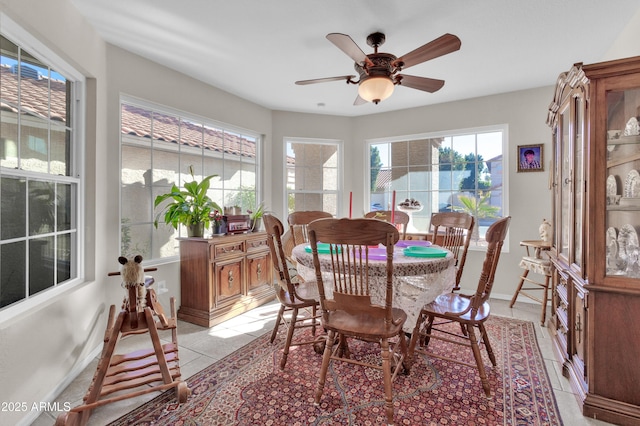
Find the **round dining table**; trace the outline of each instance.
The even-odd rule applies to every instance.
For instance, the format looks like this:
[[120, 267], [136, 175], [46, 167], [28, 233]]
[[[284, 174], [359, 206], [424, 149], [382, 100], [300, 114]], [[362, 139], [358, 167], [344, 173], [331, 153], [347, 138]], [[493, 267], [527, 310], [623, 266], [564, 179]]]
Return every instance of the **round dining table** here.
[[[419, 314], [423, 306], [431, 302], [440, 295], [450, 292], [455, 284], [455, 260], [453, 255], [448, 249], [445, 257], [414, 257], [405, 255], [405, 248], [415, 245], [422, 246], [428, 243], [422, 241], [400, 240], [394, 249], [393, 268], [393, 306], [404, 310], [408, 316], [404, 326], [405, 332], [412, 332]], [[369, 264], [370, 289], [373, 303], [384, 305], [386, 286], [386, 257], [382, 255], [378, 257], [370, 255]], [[309, 243], [304, 243], [293, 247], [292, 256], [296, 262], [296, 268], [299, 276], [306, 281], [316, 281], [316, 275]], [[323, 281], [327, 298], [332, 298], [333, 292], [330, 258], [329, 254], [319, 254], [320, 266], [323, 276]]]

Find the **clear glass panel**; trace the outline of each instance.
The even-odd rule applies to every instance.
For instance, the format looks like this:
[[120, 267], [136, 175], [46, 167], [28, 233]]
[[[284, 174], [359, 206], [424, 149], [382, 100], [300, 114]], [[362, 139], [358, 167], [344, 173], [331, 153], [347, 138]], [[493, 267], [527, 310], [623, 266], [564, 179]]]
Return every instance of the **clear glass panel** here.
[[257, 179], [256, 167], [255, 163], [243, 161], [240, 165], [241, 189], [246, 190], [250, 190], [255, 192], [255, 186]]
[[[164, 224], [159, 224], [158, 228], [156, 229], [148, 225], [146, 227], [142, 225], [134, 227], [132, 233], [135, 237], [134, 244], [131, 248], [130, 253], [139, 253], [150, 258], [157, 258], [170, 257], [179, 255], [179, 244], [176, 239], [179, 235], [178, 230], [173, 229], [171, 226]], [[151, 240], [151, 247], [147, 244]], [[205, 229], [205, 233], [209, 232]]]
[[392, 167], [399, 166], [405, 166], [405, 167], [409, 164], [408, 153], [408, 142], [396, 142], [391, 144], [390, 155], [390, 164]]
[[[224, 182], [223, 178], [224, 172], [224, 162], [221, 158], [217, 157], [213, 153], [209, 151], [205, 151], [204, 166], [204, 175], [206, 176], [215, 175], [215, 177], [210, 180], [210, 188], [218, 189], [223, 188], [223, 184]], [[222, 201], [220, 198], [218, 201]]]
[[571, 171], [571, 148], [572, 142], [570, 136], [570, 112], [568, 107], [561, 115], [560, 120], [561, 143], [560, 168], [560, 180], [559, 184], [560, 192], [560, 219], [559, 252], [564, 258], [568, 260], [569, 252], [571, 221], [570, 215], [571, 209], [571, 182], [572, 178]]
[[65, 79], [66, 78], [52, 69], [50, 71], [50, 88], [51, 98], [50, 119], [54, 122], [59, 122], [60, 125], [71, 129], [72, 125], [71, 102], [73, 98], [72, 94], [73, 88], [73, 83]]
[[242, 141], [238, 134], [227, 131], [224, 131], [224, 149], [225, 155], [242, 156]]
[[304, 189], [310, 191], [323, 191], [323, 175], [324, 169], [321, 164], [317, 165], [309, 165], [301, 168], [303, 175]]
[[154, 149], [152, 157], [153, 183], [154, 187], [160, 187], [165, 188], [165, 192], [169, 191], [172, 185], [179, 185], [178, 174], [180, 157], [173, 152], [165, 151]]
[[67, 128], [55, 125], [51, 125], [50, 160], [50, 173], [56, 175], [70, 176], [70, 156], [71, 132]]
[[[203, 144], [205, 156], [210, 157], [215, 157], [219, 158], [223, 155], [224, 141], [224, 132], [217, 128], [210, 126], [204, 125], [204, 140]], [[215, 171], [205, 169], [206, 175], [216, 174], [221, 174], [221, 169]], [[206, 161], [205, 166], [206, 168]]]
[[0, 197], [2, 201], [0, 208], [0, 236], [2, 240], [24, 237], [26, 234], [26, 202], [27, 198], [26, 183], [26, 179], [18, 178], [2, 177], [0, 180]]
[[[152, 221], [153, 208], [151, 196], [151, 150], [147, 148], [142, 148], [130, 146], [122, 146], [121, 173], [121, 219], [123, 224], [129, 224]], [[163, 187], [168, 188], [166, 182]]]
[[243, 157], [247, 158], [251, 158], [255, 159], [257, 156], [257, 139], [255, 138], [249, 137], [242, 135], [242, 153]]
[[415, 191], [428, 189], [430, 186], [431, 178], [431, 174], [430, 172], [431, 166], [414, 166], [409, 168], [409, 188], [412, 192]]
[[434, 164], [438, 164], [442, 165], [447, 164], [452, 164], [454, 156], [452, 148], [452, 137], [447, 137], [442, 139], [442, 141], [438, 150], [438, 159], [434, 158]]
[[[330, 213], [336, 217], [338, 216], [337, 207], [337, 194], [323, 194], [323, 202], [321, 210]], [[361, 216], [353, 212], [354, 217]]]
[[147, 143], [151, 141], [150, 134], [151, 136], [151, 111], [135, 106], [123, 104], [121, 111], [121, 130], [123, 134], [127, 134], [133, 136], [145, 137]]
[[56, 257], [57, 261], [57, 272], [56, 283], [58, 284], [63, 282], [72, 278], [72, 271], [75, 271], [75, 267], [72, 267], [72, 255], [73, 249], [72, 245], [73, 241], [71, 234], [64, 234], [57, 237]]
[[[203, 158], [201, 154], [201, 150], [197, 150], [200, 152], [187, 152], [190, 150], [183, 150], [183, 151], [180, 157], [180, 169], [181, 185], [184, 185], [184, 183], [193, 181], [194, 179], [199, 182], [202, 180], [205, 175], [203, 173], [203, 165], [202, 167]], [[190, 176], [193, 169], [194, 177]]]
[[48, 237], [33, 239], [29, 241], [29, 294], [30, 296], [36, 293], [54, 286], [54, 275], [56, 266], [54, 236], [48, 236]]
[[170, 236], [174, 233], [169, 231], [174, 229], [160, 221], [158, 226], [158, 230], [153, 229], [153, 234], [151, 234], [153, 226], [148, 224], [140, 225], [128, 225], [122, 226], [121, 237], [121, 255], [128, 256], [140, 254], [145, 259], [151, 258], [151, 251], [149, 245], [153, 238], [163, 242], [168, 243]]
[[575, 100], [575, 139], [573, 148], [574, 152], [574, 183], [573, 187], [574, 201], [574, 238], [573, 262], [582, 269], [582, 259], [583, 253], [582, 249], [583, 241], [583, 210], [584, 190], [585, 186], [583, 161], [585, 154], [583, 149], [584, 143], [584, 131], [583, 127], [584, 117], [584, 104], [582, 98], [578, 97]]
[[0, 73], [1, 77], [0, 84], [0, 94], [2, 99], [8, 106], [17, 107], [18, 103], [16, 86], [17, 87], [15, 76], [17, 68], [17, 62], [19, 53], [19, 47], [11, 41], [0, 35], [0, 64], [4, 65], [6, 70], [11, 72], [4, 72]]
[[415, 141], [408, 141], [408, 165], [426, 165], [431, 163], [431, 156], [432, 152], [430, 143], [426, 140], [419, 140]]
[[73, 207], [76, 194], [76, 185], [59, 183], [56, 186], [56, 199], [57, 231], [65, 231], [75, 228], [74, 208]]
[[[324, 197], [330, 194], [323, 194], [319, 193], [315, 194], [311, 193], [294, 193], [294, 211], [307, 210], [324, 210]], [[336, 195], [333, 195], [334, 200]]]
[[154, 141], [162, 141], [174, 144], [177, 144], [180, 138], [180, 121], [176, 117], [156, 112], [153, 112], [152, 117], [152, 123], [153, 137]]
[[379, 193], [384, 190], [386, 182], [385, 176], [381, 171], [385, 164], [388, 164], [388, 155], [383, 155], [383, 153], [388, 153], [388, 144], [370, 145], [370, 190], [374, 193]]
[[401, 191], [406, 192], [408, 189], [408, 168], [405, 164], [405, 166], [393, 167], [391, 170], [391, 190]]
[[49, 173], [49, 151], [48, 120], [34, 117], [29, 115], [22, 115], [20, 123], [20, 168], [30, 171], [45, 173]]
[[0, 245], [0, 304], [0, 308], [21, 300], [26, 299], [26, 241], [19, 241], [17, 242]]
[[29, 223], [29, 235], [35, 235], [53, 232], [55, 231], [55, 222], [56, 214], [55, 207], [56, 202], [55, 191], [55, 184], [48, 182], [31, 180], [28, 183], [29, 201], [28, 199]]
[[[0, 149], [2, 150], [0, 153], [0, 166], [5, 167], [10, 169], [14, 169], [18, 167], [19, 148], [17, 120], [17, 113], [3, 110], [0, 116], [0, 121], [2, 128], [2, 134], [0, 138]], [[2, 85], [0, 82], [0, 90]]]
[[633, 278], [640, 278], [640, 250], [638, 240], [640, 229], [640, 129], [638, 124], [640, 108], [640, 89], [607, 92], [607, 169], [601, 178], [606, 180], [606, 202], [607, 206], [605, 219], [606, 233], [605, 237], [606, 251], [606, 273], [610, 275], [622, 275]]

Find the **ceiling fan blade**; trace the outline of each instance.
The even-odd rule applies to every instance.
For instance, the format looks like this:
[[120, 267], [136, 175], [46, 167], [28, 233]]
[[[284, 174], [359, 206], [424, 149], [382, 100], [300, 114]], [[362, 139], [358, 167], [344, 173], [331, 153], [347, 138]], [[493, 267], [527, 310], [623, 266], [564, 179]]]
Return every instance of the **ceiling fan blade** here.
[[308, 80], [296, 81], [295, 84], [300, 85], [305, 85], [326, 82], [337, 81], [342, 80], [346, 80], [347, 82], [351, 81], [351, 79], [355, 78], [355, 75], [348, 75], [344, 76], [332, 77]]
[[353, 105], [356, 106], [362, 105], [367, 103], [369, 101], [367, 101], [359, 95], [358, 94], [355, 100]]
[[415, 76], [398, 74], [395, 78], [397, 83], [402, 86], [410, 87], [411, 88], [428, 92], [432, 93], [437, 91], [442, 88], [445, 82], [442, 80]]
[[366, 62], [369, 66], [373, 66], [373, 64], [367, 56], [353, 40], [351, 37], [345, 34], [337, 33], [330, 33], [325, 37], [330, 41], [337, 47], [345, 53], [357, 63], [363, 66]]
[[461, 40], [456, 36], [448, 33], [400, 57], [393, 62], [395, 66], [401, 65], [401, 68], [404, 69], [444, 55], [456, 51], [460, 49], [461, 45]]

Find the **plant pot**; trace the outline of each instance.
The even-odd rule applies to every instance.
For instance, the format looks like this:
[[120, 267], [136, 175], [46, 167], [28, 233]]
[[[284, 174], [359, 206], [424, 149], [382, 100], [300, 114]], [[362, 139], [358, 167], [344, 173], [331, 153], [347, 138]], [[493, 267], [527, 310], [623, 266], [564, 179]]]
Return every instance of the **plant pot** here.
[[251, 231], [253, 232], [259, 232], [262, 225], [262, 218], [258, 218], [251, 221]]
[[204, 233], [204, 222], [199, 223], [187, 225], [187, 233], [188, 237], [203, 237]]

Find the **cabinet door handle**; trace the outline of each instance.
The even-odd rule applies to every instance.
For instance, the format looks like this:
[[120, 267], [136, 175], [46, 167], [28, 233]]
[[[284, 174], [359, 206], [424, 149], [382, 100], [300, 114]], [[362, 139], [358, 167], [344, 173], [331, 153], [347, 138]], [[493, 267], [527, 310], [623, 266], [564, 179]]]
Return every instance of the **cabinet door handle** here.
[[582, 330], [581, 317], [579, 313], [577, 315], [577, 321], [575, 327], [575, 328], [577, 332], [577, 343], [581, 343], [581, 332]]
[[228, 284], [228, 288], [230, 291], [233, 287], [234, 276], [233, 275], [233, 269], [230, 269], [228, 273], [228, 280], [227, 278]]
[[566, 185], [570, 184], [572, 180], [571, 179], [567, 177], [567, 178], [564, 179], [564, 184]]

